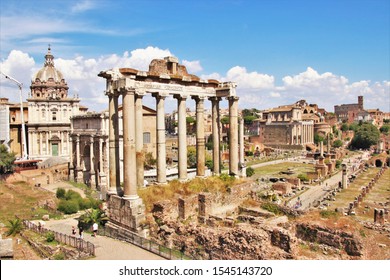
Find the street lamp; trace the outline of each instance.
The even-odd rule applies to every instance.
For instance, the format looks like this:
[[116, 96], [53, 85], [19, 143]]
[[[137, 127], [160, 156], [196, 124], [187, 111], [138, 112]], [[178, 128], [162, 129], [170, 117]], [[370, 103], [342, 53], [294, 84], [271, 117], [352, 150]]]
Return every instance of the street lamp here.
[[22, 159], [26, 159], [28, 158], [26, 142], [26, 136], [24, 118], [23, 103], [22, 86], [24, 85], [12, 77], [9, 76], [1, 72], [2, 76], [3, 74], [7, 80], [8, 79], [13, 82], [18, 86], [20, 93], [21, 120], [22, 130], [22, 137], [21, 141], [22, 149]]

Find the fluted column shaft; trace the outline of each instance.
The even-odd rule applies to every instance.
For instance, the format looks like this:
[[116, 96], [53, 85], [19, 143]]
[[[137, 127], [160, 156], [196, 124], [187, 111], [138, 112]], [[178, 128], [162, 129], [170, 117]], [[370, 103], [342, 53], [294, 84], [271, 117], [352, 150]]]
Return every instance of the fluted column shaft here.
[[238, 175], [238, 119], [238, 97], [233, 96], [228, 98], [229, 102], [229, 171], [230, 175]]
[[134, 91], [123, 90], [122, 95], [123, 93], [123, 157], [124, 185], [124, 193], [123, 198], [132, 200], [138, 198], [137, 191], [137, 180], [136, 173], [137, 175], [136, 164], [136, 143], [135, 139], [136, 135], [135, 130], [135, 98]]

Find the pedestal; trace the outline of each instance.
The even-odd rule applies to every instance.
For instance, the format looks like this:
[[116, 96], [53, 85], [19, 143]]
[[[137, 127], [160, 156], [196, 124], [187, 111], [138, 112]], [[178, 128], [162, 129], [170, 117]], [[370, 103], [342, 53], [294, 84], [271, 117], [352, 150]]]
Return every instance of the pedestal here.
[[136, 233], [142, 233], [141, 222], [145, 220], [145, 206], [141, 198], [139, 198], [132, 200], [128, 200], [116, 195], [109, 195], [108, 200], [108, 211], [109, 221], [113, 224], [119, 227], [124, 228]]

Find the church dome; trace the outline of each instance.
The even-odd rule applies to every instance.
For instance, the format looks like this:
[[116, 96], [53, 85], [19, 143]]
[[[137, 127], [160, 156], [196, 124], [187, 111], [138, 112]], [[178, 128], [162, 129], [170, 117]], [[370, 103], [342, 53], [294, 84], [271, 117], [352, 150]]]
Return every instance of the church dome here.
[[44, 67], [39, 70], [35, 75], [34, 80], [35, 82], [38, 78], [41, 82], [45, 81], [47, 81], [52, 78], [54, 82], [60, 82], [64, 79], [62, 73], [54, 67], [54, 57], [51, 53], [51, 50], [49, 46], [47, 54], [45, 56], [45, 60]]

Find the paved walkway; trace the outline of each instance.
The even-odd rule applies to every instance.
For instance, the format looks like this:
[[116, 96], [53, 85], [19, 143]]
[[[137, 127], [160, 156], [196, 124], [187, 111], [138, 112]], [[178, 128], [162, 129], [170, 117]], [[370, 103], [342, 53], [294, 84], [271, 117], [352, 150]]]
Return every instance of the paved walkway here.
[[[126, 242], [124, 242], [107, 237], [101, 236], [94, 237], [89, 234], [84, 234], [84, 240], [91, 242], [95, 245], [95, 251], [96, 257], [92, 258], [92, 260], [163, 260], [165, 259], [141, 248]], [[55, 231], [70, 235], [72, 226], [77, 226], [77, 221], [75, 217], [61, 220], [51, 220], [46, 222], [45, 227]]]

